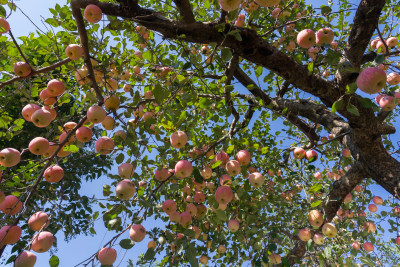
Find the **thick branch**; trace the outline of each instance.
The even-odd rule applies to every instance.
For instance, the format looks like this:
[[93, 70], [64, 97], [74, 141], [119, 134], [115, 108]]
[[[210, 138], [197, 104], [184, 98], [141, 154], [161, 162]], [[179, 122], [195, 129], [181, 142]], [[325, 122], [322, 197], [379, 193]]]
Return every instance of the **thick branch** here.
[[183, 22], [190, 24], [195, 22], [195, 20], [190, 3], [188, 0], [174, 0], [174, 2], [179, 11], [180, 15], [181, 14]]

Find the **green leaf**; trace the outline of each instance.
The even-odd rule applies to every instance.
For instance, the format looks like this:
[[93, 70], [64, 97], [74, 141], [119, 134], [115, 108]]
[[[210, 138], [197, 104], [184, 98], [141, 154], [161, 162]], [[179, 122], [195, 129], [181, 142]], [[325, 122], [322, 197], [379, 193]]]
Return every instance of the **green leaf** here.
[[363, 256], [364, 257], [359, 257], [359, 259], [362, 263], [367, 265], [370, 266], [376, 266], [375, 262], [373, 262], [370, 258]]
[[323, 6], [320, 6], [321, 10], [321, 14], [324, 15], [326, 15], [332, 11], [331, 7], [325, 5], [321, 5]]
[[337, 112], [337, 110], [341, 109], [342, 106], [344, 101], [343, 100], [342, 98], [341, 100], [335, 101], [332, 106], [332, 112], [335, 113]]
[[55, 267], [59, 266], [59, 258], [55, 255], [54, 255], [49, 259], [49, 263], [51, 267]]
[[360, 102], [362, 106], [368, 108], [372, 108], [376, 106], [371, 100], [372, 99], [366, 98], [357, 98], [359, 102]]
[[196, 248], [192, 245], [194, 244], [189, 244], [185, 251], [185, 255], [187, 259], [188, 260], [191, 267], [198, 267], [199, 265], [198, 261], [196, 257], [197, 253]]
[[228, 219], [228, 218], [225, 212], [221, 210], [217, 209], [216, 212], [217, 217], [221, 220], [223, 221], [227, 221]]
[[355, 106], [350, 103], [349, 103], [346, 108], [347, 111], [354, 115], [358, 116], [360, 115], [358, 110], [356, 106]]
[[199, 170], [200, 169], [194, 168], [193, 172], [194, 178], [197, 183], [203, 183], [204, 180], [203, 179], [202, 175], [201, 175]]
[[122, 153], [118, 155], [115, 160], [117, 164], [121, 164], [123, 162], [124, 158], [124, 154]]
[[232, 56], [232, 54], [231, 49], [227, 48], [223, 48], [221, 51], [221, 57], [223, 61], [228, 61]]
[[150, 248], [146, 251], [146, 252], [144, 256], [144, 259], [148, 261], [153, 259], [155, 255], [156, 254], [154, 249]]
[[310, 192], [314, 192], [314, 193], [319, 191], [322, 187], [320, 184], [317, 184], [313, 185], [310, 189], [309, 188]]
[[256, 70], [255, 69], [255, 73], [256, 77], [260, 77], [261, 76], [263, 71], [263, 67], [262, 66], [258, 66]]
[[2, 17], [6, 17], [7, 13], [6, 15], [6, 11], [4, 7], [2, 6], [0, 6], [0, 16]]
[[234, 145], [231, 145], [227, 148], [226, 152], [227, 154], [231, 154], [235, 147]]
[[309, 74], [312, 74], [313, 72], [314, 67], [314, 63], [312, 62], [311, 61], [308, 65], [308, 70]]
[[122, 248], [127, 250], [133, 247], [135, 243], [135, 242], [130, 239], [122, 239], [119, 244], [120, 244], [120, 245]]
[[313, 208], [316, 207], [321, 204], [321, 200], [317, 200], [317, 201], [312, 202], [310, 206]]
[[212, 169], [213, 169], [221, 165], [222, 163], [223, 162], [219, 160], [217, 161], [212, 165]]
[[384, 61], [385, 57], [383, 54], [379, 54], [379, 56], [378, 54], [374, 60], [377, 64], [380, 64]]
[[165, 90], [163, 88], [160, 84], [156, 84], [154, 88], [153, 94], [157, 102], [161, 103], [162, 101], [168, 97], [169, 93]]
[[346, 94], [353, 94], [357, 89], [357, 84], [355, 83], [350, 84], [346, 85]]
[[328, 247], [325, 247], [324, 251], [324, 255], [326, 259], [330, 259], [331, 258], [332, 248], [330, 246], [326, 246]]

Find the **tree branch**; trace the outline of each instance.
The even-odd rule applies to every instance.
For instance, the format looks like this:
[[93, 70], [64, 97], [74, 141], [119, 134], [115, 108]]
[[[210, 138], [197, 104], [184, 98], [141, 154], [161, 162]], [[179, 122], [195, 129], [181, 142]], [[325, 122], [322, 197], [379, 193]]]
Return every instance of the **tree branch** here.
[[179, 11], [180, 15], [181, 14], [183, 22], [187, 23], [188, 24], [195, 23], [195, 19], [190, 2], [187, 0], [174, 0], [174, 2]]

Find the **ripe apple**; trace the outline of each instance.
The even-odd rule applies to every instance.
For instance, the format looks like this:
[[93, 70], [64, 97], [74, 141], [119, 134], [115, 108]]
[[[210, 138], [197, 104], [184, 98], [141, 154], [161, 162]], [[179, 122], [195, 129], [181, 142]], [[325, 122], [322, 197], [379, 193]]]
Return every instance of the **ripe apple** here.
[[218, 203], [223, 204], [228, 204], [233, 198], [233, 194], [234, 196], [232, 189], [228, 186], [224, 186], [226, 185], [218, 187], [215, 193], [215, 198]]
[[215, 159], [216, 161], [220, 161], [224, 164], [229, 161], [229, 157], [227, 153], [221, 150], [221, 151], [216, 154]]
[[191, 214], [187, 211], [185, 211], [180, 214], [180, 219], [179, 223], [183, 226], [185, 227], [189, 226], [190, 223], [191, 225], [192, 219]]
[[379, 52], [383, 54], [387, 52], [386, 49], [385, 43], [381, 40], [378, 40], [377, 44], [376, 42], [376, 50], [377, 48]]
[[253, 172], [249, 177], [249, 182], [253, 187], [257, 188], [261, 187], [264, 182], [264, 177], [261, 173], [257, 172]]
[[27, 104], [22, 110], [22, 115], [26, 121], [32, 122], [31, 121], [31, 117], [34, 112], [40, 108], [41, 107], [35, 104]]
[[396, 47], [398, 43], [397, 38], [395, 37], [389, 37], [386, 41], [387, 46], [390, 48]]
[[118, 168], [118, 173], [121, 178], [128, 179], [132, 178], [133, 175], [135, 170], [134, 166], [130, 163], [122, 163]]
[[204, 202], [206, 198], [207, 197], [203, 194], [205, 193], [200, 192], [196, 192], [194, 196], [194, 200], [196, 203], [200, 203], [199, 204]]
[[0, 244], [0, 248], [7, 244], [12, 244], [16, 243], [20, 239], [22, 230], [21, 229], [19, 226], [15, 226], [5, 225], [7, 226], [3, 226], [0, 230], [0, 240], [1, 240]]
[[232, 179], [229, 175], [225, 174], [221, 176], [220, 181], [220, 185], [225, 185], [230, 186], [232, 183]]
[[48, 82], [47, 87], [48, 92], [51, 96], [56, 97], [62, 95], [65, 91], [66, 88], [64, 82], [56, 79], [53, 79]]
[[311, 231], [307, 228], [302, 228], [304, 229], [299, 230], [298, 237], [299, 235], [300, 240], [304, 241], [305, 242], [306, 242], [311, 239]]
[[105, 119], [106, 115], [106, 111], [101, 106], [95, 105], [91, 107], [90, 107], [87, 112], [87, 116], [88, 120], [95, 124], [100, 123]]
[[106, 96], [104, 106], [105, 106], [107, 110], [114, 111], [118, 109], [120, 105], [121, 102], [118, 96], [116, 95]]
[[22, 251], [15, 260], [14, 263], [14, 267], [32, 267], [35, 265], [36, 261], [36, 255], [33, 253], [29, 251]]
[[331, 46], [333, 50], [336, 50], [338, 46], [338, 43], [336, 41], [332, 41], [334, 42], [331, 42]]
[[36, 252], [41, 253], [45, 252], [49, 250], [53, 244], [54, 238], [53, 234], [47, 231], [44, 231], [39, 233], [33, 238], [32, 245], [32, 250]]
[[392, 96], [386, 96], [388, 95], [381, 97], [379, 101], [379, 104], [382, 109], [382, 110], [386, 111], [390, 111], [394, 109], [396, 106], [396, 102], [394, 97]]
[[170, 174], [167, 168], [163, 168], [160, 170], [156, 170], [155, 172], [155, 176], [156, 180], [160, 181], [164, 181], [165, 180], [170, 176]]
[[119, 199], [124, 200], [128, 200], [131, 198], [132, 198], [136, 191], [136, 188], [134, 184], [131, 180], [125, 179], [124, 179], [117, 184], [116, 189], [116, 194]]
[[77, 140], [81, 142], [89, 142], [91, 139], [93, 134], [91, 129], [85, 126], [81, 126], [81, 127], [77, 129], [75, 133], [76, 137]]
[[150, 240], [152, 241], [149, 241], [147, 247], [149, 248], [147, 249], [151, 249], [155, 250], [157, 246], [157, 244], [154, 240]]
[[365, 242], [363, 245], [363, 247], [367, 252], [371, 252], [375, 249], [374, 248], [373, 244], [369, 242]]
[[316, 233], [315, 235], [314, 233], [313, 240], [317, 245], [322, 245], [324, 242], [324, 238], [322, 234], [318, 233]]
[[0, 17], [0, 34], [2, 34], [8, 32], [10, 28], [10, 26], [6, 19], [4, 17]]
[[363, 191], [363, 189], [360, 185], [356, 185], [358, 186], [355, 186], [354, 190], [359, 193]]
[[383, 203], [383, 199], [382, 198], [378, 196], [374, 196], [373, 198], [373, 202], [377, 205], [382, 205]]
[[163, 203], [162, 208], [165, 213], [169, 215], [173, 212], [175, 212], [177, 209], [177, 205], [175, 201], [173, 200], [165, 200]]
[[345, 204], [350, 203], [352, 200], [352, 196], [350, 192], [348, 195], [347, 194], [343, 201]]
[[359, 74], [359, 75], [356, 82], [359, 89], [364, 92], [368, 94], [372, 94], [379, 93], [385, 85], [387, 79], [385, 71], [375, 67], [370, 67], [365, 69]]
[[177, 162], [175, 166], [175, 175], [178, 179], [182, 179], [188, 177], [192, 174], [193, 170], [193, 166], [192, 165], [189, 161], [185, 160], [181, 160]]
[[186, 144], [188, 140], [188, 138], [185, 132], [181, 131], [178, 131], [171, 134], [170, 138], [170, 142], [173, 147], [178, 149], [183, 148]]
[[208, 261], [208, 257], [206, 255], [202, 255], [201, 257], [200, 255], [199, 261], [201, 264], [206, 265], [207, 265]]
[[239, 15], [236, 21], [235, 22], [235, 26], [239, 27], [243, 27], [244, 25], [245, 19], [245, 15], [243, 14], [239, 14]]
[[318, 180], [322, 178], [322, 174], [320, 172], [316, 172], [314, 175], [314, 177], [317, 181]]
[[146, 235], [146, 231], [144, 227], [140, 224], [135, 224], [137, 225], [133, 225], [130, 229], [129, 234], [130, 239], [136, 242], [140, 242], [144, 239]]
[[352, 244], [353, 249], [358, 250], [360, 249], [360, 244], [356, 241], [355, 240]]
[[375, 212], [377, 211], [377, 206], [374, 204], [370, 204], [368, 207], [368, 209], [369, 211], [374, 213]]
[[29, 75], [31, 72], [31, 67], [25, 62], [20, 61], [20, 62], [15, 63], [13, 69], [16, 74], [21, 77], [25, 77]]
[[351, 156], [351, 154], [350, 149], [346, 148], [343, 148], [342, 151], [342, 155], [347, 158], [350, 158]]
[[237, 160], [231, 160], [226, 163], [225, 168], [229, 175], [233, 175], [232, 176], [240, 174], [241, 169], [240, 164]]
[[272, 264], [280, 264], [281, 262], [281, 256], [279, 254], [275, 253], [271, 253], [268, 258], [269, 258], [269, 262]]
[[12, 167], [16, 165], [20, 162], [21, 155], [19, 151], [13, 148], [6, 148], [0, 151], [0, 165], [6, 167]]
[[180, 213], [176, 211], [172, 212], [169, 215], [169, 219], [171, 222], [180, 223], [181, 217]]
[[54, 183], [58, 182], [62, 179], [64, 175], [64, 171], [63, 170], [60, 166], [56, 165], [52, 165], [45, 170], [44, 175], [44, 177], [48, 183]]
[[87, 5], [84, 11], [84, 16], [87, 21], [91, 23], [96, 23], [100, 21], [102, 17], [102, 10], [97, 6], [93, 4]]
[[52, 122], [57, 116], [57, 111], [53, 108], [49, 106], [45, 106], [41, 108], [43, 109], [50, 112], [52, 117], [51, 116]]
[[246, 150], [241, 150], [236, 154], [236, 158], [240, 165], [245, 166], [249, 165], [251, 161], [251, 157], [250, 153]]
[[195, 217], [197, 214], [197, 208], [195, 204], [191, 203], [189, 203], [186, 207], [185, 211], [188, 212], [190, 212], [188, 213], [192, 216], [190, 217]]
[[217, 249], [218, 253], [223, 254], [226, 252], [226, 247], [223, 245], [219, 245]]
[[228, 223], [228, 229], [232, 232], [234, 233], [238, 231], [240, 227], [240, 225], [238, 221], [234, 219], [231, 219]]
[[318, 159], [318, 155], [316, 151], [312, 150], [308, 150], [306, 153], [306, 158], [310, 163], [316, 161]]
[[255, 2], [259, 5], [263, 7], [271, 7], [275, 6], [279, 4], [280, 0], [255, 0]]
[[210, 179], [212, 175], [212, 169], [209, 167], [205, 167], [202, 171], [202, 177], [205, 179]]
[[398, 237], [395, 239], [395, 243], [398, 245], [400, 245], [400, 237]]
[[49, 143], [49, 147], [48, 151], [44, 154], [45, 157], [49, 157], [52, 156], [56, 149], [57, 149], [58, 145], [54, 144], [56, 143], [50, 142]]
[[29, 218], [28, 223], [29, 228], [33, 230], [34, 231], [38, 231], [43, 228], [44, 230], [49, 224], [49, 217], [46, 213], [42, 211], [39, 211], [35, 213]]
[[84, 52], [82, 47], [77, 44], [71, 44], [67, 46], [66, 51], [65, 51], [68, 58], [72, 60], [77, 60], [82, 56]]
[[42, 90], [39, 95], [39, 98], [43, 101], [44, 105], [50, 106], [55, 104], [57, 102], [57, 98], [52, 96], [47, 89]]
[[51, 123], [52, 119], [52, 115], [49, 111], [41, 109], [37, 109], [31, 116], [32, 122], [36, 127], [42, 128], [46, 127]]
[[306, 153], [304, 149], [300, 147], [298, 147], [294, 149], [293, 152], [293, 156], [297, 159], [301, 159], [305, 157], [306, 155]]
[[237, 9], [241, 3], [241, 0], [219, 0], [219, 2], [221, 9], [225, 10], [225, 11], [229, 12], [233, 11]]
[[332, 238], [336, 236], [337, 234], [337, 229], [335, 225], [331, 223], [325, 223], [322, 228], [322, 233], [326, 236], [330, 238]]
[[300, 47], [307, 49], [311, 47], [315, 44], [316, 40], [316, 36], [314, 31], [310, 29], [305, 29], [298, 33], [297, 38], [297, 42]]
[[396, 73], [393, 72], [387, 75], [387, 83], [390, 85], [396, 85], [400, 83], [400, 75]]
[[308, 214], [308, 219], [310, 223], [313, 227], [317, 227], [317, 228], [321, 226], [322, 225], [324, 220], [323, 219], [323, 215], [317, 210], [311, 210]]
[[105, 248], [105, 247], [101, 249], [100, 250], [97, 254], [97, 257], [101, 264], [104, 265], [113, 265], [117, 257], [117, 253], [115, 249], [111, 248]]
[[372, 233], [376, 232], [376, 227], [374, 223], [372, 222], [365, 222], [364, 224], [364, 228], [368, 233]]
[[90, 79], [86, 76], [88, 76], [88, 71], [86, 67], [78, 69], [77, 68], [75, 75], [76, 81], [77, 79], [78, 84], [83, 85], [84, 85], [90, 82]]
[[333, 40], [334, 36], [332, 29], [328, 28], [324, 28], [319, 30], [318, 30], [316, 34], [316, 43], [320, 46], [323, 44], [331, 44]]
[[115, 144], [114, 146], [114, 142], [111, 138], [104, 136], [102, 137], [101, 137], [96, 141], [95, 146], [96, 151], [102, 155], [106, 155], [111, 153], [113, 151]]
[[317, 56], [318, 52], [319, 51], [317, 47], [310, 47], [307, 52], [309, 57], [313, 60], [315, 60]]

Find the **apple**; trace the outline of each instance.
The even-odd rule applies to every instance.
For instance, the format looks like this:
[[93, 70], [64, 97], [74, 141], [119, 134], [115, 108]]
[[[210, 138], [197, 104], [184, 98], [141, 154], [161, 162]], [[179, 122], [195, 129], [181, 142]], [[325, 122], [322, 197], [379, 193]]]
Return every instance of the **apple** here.
[[143, 60], [143, 57], [141, 52], [140, 51], [136, 51], [135, 50], [134, 55], [137, 57], [141, 60]]
[[39, 106], [35, 104], [27, 104], [22, 110], [22, 115], [26, 121], [32, 122], [31, 121], [31, 117], [34, 112], [39, 109], [41, 109], [40, 106]]
[[232, 179], [229, 175], [225, 174], [221, 176], [220, 181], [220, 185], [226, 185], [230, 186], [232, 183]]
[[66, 150], [66, 146], [65, 144], [57, 154], [57, 157], [64, 158], [62, 157], [66, 157], [71, 154], [71, 151]]
[[369, 211], [374, 213], [375, 212], [377, 211], [377, 206], [374, 204], [370, 204], [368, 207], [368, 209]]
[[47, 87], [48, 92], [51, 96], [56, 97], [62, 95], [65, 91], [66, 88], [64, 82], [61, 81], [56, 79], [53, 79], [48, 82]]
[[318, 159], [318, 155], [316, 151], [312, 150], [308, 150], [306, 153], [306, 158], [310, 163], [316, 161]]
[[147, 121], [149, 119], [154, 117], [155, 116], [153, 112], [149, 111], [146, 112], [145, 111], [142, 117], [143, 121]]
[[215, 198], [218, 203], [223, 204], [228, 204], [233, 198], [233, 194], [234, 196], [232, 189], [228, 186], [222, 186], [218, 187], [215, 193]]
[[345, 204], [350, 203], [352, 200], [352, 196], [350, 192], [348, 195], [347, 194], [343, 201]]
[[224, 164], [229, 161], [229, 157], [227, 153], [223, 151], [221, 151], [217, 153], [215, 157], [216, 161], [220, 161]]
[[[68, 133], [64, 131], [59, 137], [59, 142], [60, 144], [64, 142], [66, 140]], [[72, 142], [76, 142], [74, 141], [76, 140], [74, 136], [71, 136], [66, 144], [68, 144]]]
[[351, 157], [351, 153], [350, 149], [346, 148], [343, 148], [342, 151], [342, 155], [347, 158], [350, 158]]
[[157, 244], [154, 240], [150, 240], [152, 241], [149, 241], [147, 247], [149, 248], [147, 249], [151, 249], [155, 250], [157, 246]]
[[360, 244], [356, 241], [355, 240], [352, 244], [353, 249], [358, 250], [360, 249]]
[[190, 217], [195, 217], [197, 214], [197, 208], [195, 204], [191, 203], [189, 203], [186, 207], [185, 211], [188, 212], [190, 212], [188, 213], [192, 216]]
[[95, 105], [91, 107], [90, 107], [87, 112], [87, 116], [88, 120], [95, 124], [100, 123], [105, 119], [106, 115], [106, 111], [101, 106]]
[[316, 34], [316, 41], [317, 45], [321, 46], [323, 44], [331, 44], [333, 40], [334, 36], [332, 29], [328, 28], [323, 28], [319, 30], [318, 30]]
[[83, 85], [84, 85], [90, 82], [89, 78], [87, 77], [88, 75], [88, 71], [86, 67], [85, 67], [76, 70], [75, 77], [78, 82], [78, 84]]
[[53, 234], [47, 231], [45, 231], [38, 233], [33, 239], [31, 249], [36, 252], [41, 253], [45, 252], [49, 250], [53, 244], [54, 238]]
[[280, 264], [281, 262], [281, 256], [279, 254], [275, 253], [271, 253], [268, 258], [270, 263], [273, 264]]
[[49, 217], [46, 213], [42, 211], [39, 211], [35, 213], [29, 218], [28, 223], [29, 228], [33, 230], [34, 231], [38, 231], [42, 229], [43, 226], [43, 229], [47, 228], [47, 227], [49, 224]]
[[81, 127], [77, 129], [75, 133], [76, 137], [77, 140], [81, 142], [89, 142], [91, 139], [93, 134], [91, 129], [85, 126], [81, 126]]
[[323, 224], [324, 218], [323, 220], [323, 215], [317, 210], [311, 210], [308, 214], [308, 219], [310, 223], [313, 227], [319, 227]]
[[0, 248], [7, 244], [13, 244], [19, 241], [21, 234], [22, 231], [20, 227], [12, 225], [13, 226], [8, 225], [7, 226], [3, 226], [0, 230], [0, 240], [1, 240], [0, 244]]
[[395, 239], [395, 243], [398, 245], [400, 245], [400, 237], [398, 237]]
[[378, 36], [376, 39], [375, 37], [374, 41], [373, 39], [370, 44], [372, 50], [373, 48], [374, 50], [378, 48], [376, 46], [377, 44], [380, 39]]
[[131, 198], [132, 198], [136, 191], [136, 188], [134, 184], [131, 180], [125, 179], [124, 179], [117, 184], [116, 189], [116, 194], [119, 199], [124, 200], [128, 200]]
[[16, 165], [20, 162], [21, 155], [19, 151], [13, 148], [6, 148], [0, 151], [0, 165], [6, 167], [12, 167]]
[[101, 264], [104, 265], [113, 265], [117, 257], [117, 253], [115, 249], [111, 248], [105, 248], [105, 247], [101, 249], [100, 250], [97, 254], [97, 257]]
[[188, 138], [185, 132], [181, 131], [178, 131], [171, 134], [170, 138], [170, 142], [173, 147], [178, 149], [183, 148], [186, 144], [188, 140]]
[[376, 50], [377, 48], [379, 52], [383, 54], [387, 52], [386, 49], [385, 42], [381, 40], [379, 40], [376, 44]]
[[300, 147], [298, 147], [294, 149], [293, 152], [293, 156], [297, 159], [301, 159], [305, 157], [306, 155], [306, 153], [304, 149]]
[[8, 32], [10, 28], [10, 26], [6, 19], [4, 17], [0, 17], [0, 34], [2, 34]]
[[170, 174], [167, 168], [163, 168], [160, 170], [156, 170], [155, 172], [155, 176], [156, 180], [161, 181], [165, 181], [170, 175]]
[[325, 70], [322, 74], [322, 76], [326, 78], [330, 76], [330, 71], [329, 70]]
[[300, 229], [298, 235], [300, 239], [301, 240], [305, 242], [306, 242], [311, 239], [311, 231], [307, 228], [302, 228], [304, 229]]
[[21, 77], [25, 77], [29, 75], [31, 72], [31, 67], [25, 62], [20, 61], [20, 62], [15, 63], [13, 69], [16, 74]]
[[146, 235], [146, 231], [144, 227], [140, 224], [135, 224], [137, 225], [133, 225], [130, 229], [129, 234], [130, 239], [136, 242], [140, 242], [144, 239]]
[[365, 242], [363, 245], [363, 247], [367, 252], [371, 252], [375, 249], [374, 248], [373, 244], [369, 242]]
[[376, 232], [376, 227], [374, 223], [372, 222], [365, 222], [364, 224], [364, 228], [367, 232], [372, 233]]
[[400, 83], [400, 75], [396, 73], [393, 72], [387, 75], [387, 83], [390, 85], [396, 85]]
[[114, 146], [114, 142], [111, 138], [104, 136], [102, 137], [101, 137], [96, 141], [95, 146], [96, 151], [102, 155], [106, 155], [111, 153], [113, 151], [115, 144]]
[[190, 223], [191, 225], [192, 219], [191, 214], [187, 211], [185, 211], [180, 214], [180, 219], [179, 223], [183, 226], [185, 227], [189, 226]]
[[46, 106], [42, 107], [42, 109], [50, 112], [52, 117], [51, 116], [52, 122], [57, 116], [57, 111], [53, 108], [52, 108], [49, 106]]
[[201, 257], [200, 255], [199, 261], [201, 264], [206, 265], [207, 264], [209, 259], [206, 255], [202, 255]]
[[133, 175], [135, 170], [134, 166], [130, 163], [122, 163], [118, 168], [118, 173], [121, 178], [128, 179], [132, 178]]
[[54, 144], [56, 143], [50, 142], [49, 143], [49, 147], [48, 151], [44, 154], [45, 157], [49, 157], [52, 156], [56, 149], [57, 149], [58, 145]]
[[236, 160], [231, 160], [227, 162], [225, 168], [226, 170], [229, 175], [236, 175], [240, 174], [241, 170], [240, 163]]
[[223, 245], [219, 245], [217, 249], [217, 252], [221, 254], [224, 254], [226, 251], [226, 247]]
[[189, 161], [185, 160], [181, 160], [177, 162], [175, 166], [175, 175], [178, 179], [182, 179], [188, 177], [192, 174], [193, 170], [193, 166], [192, 165]]
[[257, 172], [253, 172], [249, 177], [249, 182], [253, 187], [257, 188], [261, 187], [264, 182], [264, 177], [261, 173]]
[[364, 69], [359, 75], [356, 81], [358, 88], [362, 91], [368, 94], [372, 94], [379, 93], [385, 85], [387, 79], [385, 71], [375, 67], [370, 67], [365, 69]]
[[359, 193], [363, 191], [363, 190], [362, 186], [358, 185], [356, 186], [355, 186], [354, 190]]
[[51, 123], [52, 119], [52, 115], [49, 111], [41, 109], [37, 109], [32, 115], [31, 120], [32, 118], [32, 123], [37, 127], [42, 128], [46, 127]]
[[386, 111], [390, 111], [394, 109], [396, 106], [396, 102], [394, 97], [392, 96], [386, 96], [388, 95], [381, 97], [379, 101], [379, 104], [382, 109], [382, 110]]
[[387, 46], [390, 48], [396, 47], [398, 43], [397, 38], [395, 37], [389, 37], [386, 41]]
[[44, 177], [48, 183], [54, 183], [58, 182], [62, 179], [64, 175], [64, 171], [63, 170], [60, 166], [56, 165], [52, 165], [45, 170], [44, 175]]
[[113, 111], [117, 110], [120, 106], [121, 101], [117, 95], [110, 95], [112, 96], [107, 96], [105, 99], [104, 106], [105, 106], [107, 110]]
[[181, 217], [180, 213], [176, 211], [172, 212], [169, 215], [169, 219], [171, 222], [180, 223]]
[[263, 7], [271, 7], [275, 6], [279, 4], [280, 0], [255, 0], [255, 2], [259, 5]]
[[173, 200], [165, 200], [163, 203], [162, 208], [165, 213], [169, 215], [173, 212], [175, 212], [177, 209], [177, 205], [175, 201]]
[[87, 21], [91, 23], [96, 23], [100, 21], [102, 17], [102, 10], [97, 6], [93, 4], [88, 4], [90, 5], [87, 5], [84, 11], [84, 16]]
[[317, 56], [318, 52], [319, 51], [317, 47], [310, 47], [307, 52], [309, 57], [313, 60], [315, 60]]
[[238, 231], [240, 227], [240, 225], [238, 221], [234, 219], [231, 219], [228, 223], [227, 225], [229, 230], [234, 233]]
[[314, 178], [317, 180], [319, 180], [323, 177], [322, 176], [321, 172], [317, 172], [314, 174]]
[[199, 204], [204, 202], [206, 198], [207, 197], [203, 194], [205, 193], [200, 192], [196, 192], [194, 196], [194, 200], [196, 203], [200, 203]]
[[32, 267], [35, 265], [36, 261], [36, 255], [33, 253], [29, 251], [22, 251], [15, 260], [14, 263], [14, 267]]
[[202, 177], [205, 179], [210, 179], [212, 176], [212, 169], [209, 167], [205, 167], [202, 171]]
[[332, 41], [331, 44], [332, 49], [335, 50], [337, 49], [338, 45], [339, 44], [335, 41]]
[[332, 238], [336, 236], [337, 234], [337, 229], [335, 225], [331, 223], [325, 223], [322, 228], [322, 233], [326, 236], [330, 238]]
[[57, 98], [52, 96], [47, 89], [45, 89], [40, 92], [39, 97], [43, 102], [45, 105], [49, 106], [53, 105], [57, 102]]
[[245, 19], [245, 15], [243, 14], [239, 14], [239, 15], [236, 21], [235, 22], [235, 26], [239, 27], [243, 27], [244, 25]]
[[126, 140], [127, 136], [126, 132], [123, 130], [119, 130], [114, 133], [114, 137], [122, 140]]
[[82, 47], [77, 44], [71, 44], [69, 45], [68, 45], [65, 52], [68, 58], [72, 60], [77, 60], [81, 57], [82, 57], [84, 52]]
[[313, 240], [317, 245], [323, 245], [324, 241], [324, 238], [322, 234], [318, 233], [316, 233], [315, 235], [314, 233]]
[[297, 38], [297, 42], [300, 47], [307, 49], [311, 47], [315, 44], [316, 40], [316, 36], [314, 31], [310, 29], [305, 29], [298, 33]]
[[377, 205], [382, 205], [383, 203], [383, 199], [382, 198], [378, 196], [374, 196], [373, 198], [373, 202]]

